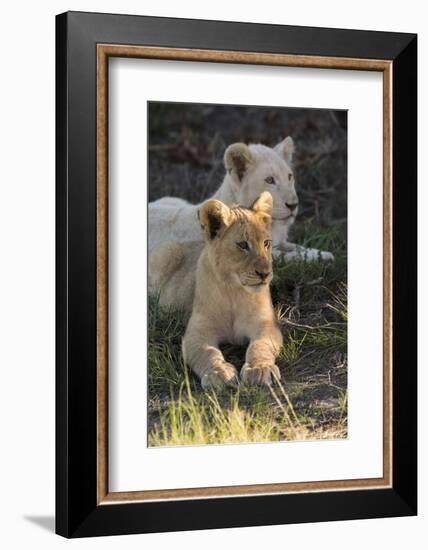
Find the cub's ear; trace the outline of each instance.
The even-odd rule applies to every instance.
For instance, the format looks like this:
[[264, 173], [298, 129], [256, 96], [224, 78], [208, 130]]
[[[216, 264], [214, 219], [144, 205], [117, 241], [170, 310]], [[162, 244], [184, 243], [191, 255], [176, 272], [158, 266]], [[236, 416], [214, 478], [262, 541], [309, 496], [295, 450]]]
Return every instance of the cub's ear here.
[[289, 135], [281, 142], [276, 145], [274, 149], [288, 164], [292, 164], [293, 156], [295, 151], [295, 147], [293, 139]]
[[234, 143], [226, 149], [224, 157], [224, 162], [226, 170], [236, 176], [238, 180], [241, 180], [253, 160], [252, 154], [248, 146], [243, 143]]
[[200, 224], [204, 234], [205, 239], [208, 241], [212, 240], [219, 235], [222, 229], [223, 229], [229, 225], [231, 220], [231, 212], [227, 205], [217, 200], [213, 199], [205, 202], [200, 208], [198, 214]]
[[271, 216], [273, 205], [273, 201], [272, 197], [270, 193], [264, 190], [251, 206], [251, 209], [257, 213], [261, 214], [265, 214]]

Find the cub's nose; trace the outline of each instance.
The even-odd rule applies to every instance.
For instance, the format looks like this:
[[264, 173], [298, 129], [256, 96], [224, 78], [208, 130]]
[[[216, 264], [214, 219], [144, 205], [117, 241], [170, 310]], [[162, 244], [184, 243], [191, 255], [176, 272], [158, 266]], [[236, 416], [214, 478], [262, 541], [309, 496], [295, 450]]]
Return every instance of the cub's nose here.
[[259, 271], [255, 270], [256, 274], [259, 276], [262, 281], [265, 281], [269, 276], [271, 272], [269, 271]]
[[292, 212], [297, 208], [298, 204], [297, 202], [295, 203], [285, 203], [285, 204], [290, 211]]

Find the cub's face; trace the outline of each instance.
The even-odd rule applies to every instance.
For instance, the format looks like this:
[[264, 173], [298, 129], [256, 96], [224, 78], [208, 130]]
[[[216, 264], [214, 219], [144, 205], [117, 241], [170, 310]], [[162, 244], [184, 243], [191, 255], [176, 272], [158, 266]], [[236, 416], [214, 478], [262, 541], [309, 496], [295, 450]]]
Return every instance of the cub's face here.
[[273, 201], [272, 218], [275, 222], [289, 226], [293, 223], [298, 211], [298, 197], [296, 192], [294, 175], [291, 165], [294, 149], [294, 144], [291, 137], [287, 137], [274, 148], [253, 144], [248, 146], [242, 143], [231, 144], [226, 151], [224, 160], [230, 183], [235, 195], [237, 204], [249, 207], [263, 191], [267, 191], [271, 194]]
[[268, 192], [263, 192], [250, 209], [239, 207], [230, 208], [220, 201], [212, 200], [208, 201], [200, 208], [200, 221], [209, 247], [208, 254], [211, 262], [218, 276], [224, 281], [232, 285], [242, 287], [250, 293], [256, 293], [267, 287], [272, 279], [272, 259], [271, 220], [272, 198]]

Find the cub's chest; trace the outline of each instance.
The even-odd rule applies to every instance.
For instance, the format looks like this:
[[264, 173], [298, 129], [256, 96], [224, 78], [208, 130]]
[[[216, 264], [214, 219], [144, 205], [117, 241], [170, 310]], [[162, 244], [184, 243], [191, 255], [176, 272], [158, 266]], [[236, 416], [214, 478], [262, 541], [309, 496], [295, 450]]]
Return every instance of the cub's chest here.
[[233, 340], [231, 343], [238, 345], [242, 345], [248, 342], [249, 339], [248, 328], [247, 324], [241, 319], [236, 319], [233, 324]]
[[223, 317], [222, 328], [221, 326], [222, 341], [237, 345], [243, 345], [249, 340], [250, 326], [253, 320], [248, 315], [247, 310], [243, 311], [232, 302], [229, 309], [228, 314]]

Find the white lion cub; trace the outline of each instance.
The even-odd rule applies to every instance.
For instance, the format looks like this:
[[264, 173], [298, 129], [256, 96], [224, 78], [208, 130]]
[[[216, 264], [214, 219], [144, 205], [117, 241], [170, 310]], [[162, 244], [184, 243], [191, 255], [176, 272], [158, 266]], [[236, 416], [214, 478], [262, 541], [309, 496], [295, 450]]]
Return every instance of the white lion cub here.
[[[296, 217], [298, 210], [298, 198], [295, 188], [294, 174], [291, 165], [294, 152], [294, 144], [291, 137], [287, 137], [273, 148], [258, 144], [234, 143], [225, 150], [224, 161], [226, 173], [222, 184], [212, 198], [219, 200], [230, 206], [237, 204], [249, 208], [264, 190], [270, 192], [273, 199], [272, 222], [273, 256], [283, 255], [285, 259], [302, 258], [308, 260], [334, 260], [332, 253], [304, 247], [288, 242], [288, 232]], [[149, 251], [153, 250], [162, 241], [173, 240], [178, 242], [201, 241], [200, 225], [198, 219], [198, 211], [201, 205], [192, 205], [180, 198], [164, 197], [149, 204]]]

